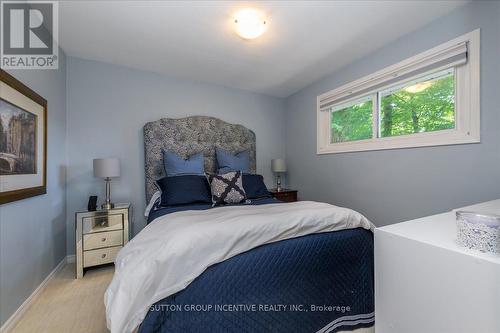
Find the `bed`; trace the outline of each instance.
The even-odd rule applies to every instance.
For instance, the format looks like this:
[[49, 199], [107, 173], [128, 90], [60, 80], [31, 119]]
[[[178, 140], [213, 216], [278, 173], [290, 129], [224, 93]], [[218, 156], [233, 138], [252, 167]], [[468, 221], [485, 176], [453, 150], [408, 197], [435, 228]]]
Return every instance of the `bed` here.
[[371, 327], [374, 323], [373, 245], [372, 224], [357, 212], [323, 203], [311, 202], [283, 203], [271, 198], [262, 198], [235, 205], [219, 207], [203, 204], [185, 206], [161, 207], [153, 202], [157, 189], [154, 181], [164, 176], [161, 148], [166, 148], [184, 157], [203, 150], [206, 172], [216, 172], [215, 146], [233, 152], [250, 151], [251, 173], [256, 171], [256, 141], [254, 132], [242, 126], [230, 124], [216, 118], [197, 116], [180, 119], [162, 119], [144, 125], [146, 198], [151, 203], [147, 226], [120, 251], [115, 262], [115, 274], [105, 296], [107, 323], [111, 332], [257, 332], [335, 332]]

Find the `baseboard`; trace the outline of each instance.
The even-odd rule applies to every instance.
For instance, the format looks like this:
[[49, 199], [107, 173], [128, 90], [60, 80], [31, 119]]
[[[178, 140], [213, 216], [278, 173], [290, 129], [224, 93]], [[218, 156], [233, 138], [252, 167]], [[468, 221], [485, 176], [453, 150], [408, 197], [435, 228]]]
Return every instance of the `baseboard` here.
[[[36, 298], [47, 285], [51, 281], [58, 272], [62, 270], [66, 263], [71, 262], [70, 256], [63, 258], [58, 264], [51, 272], [32, 293], [21, 305], [10, 317], [0, 328], [0, 333], [7, 333], [11, 331], [18, 323], [24, 314]], [[74, 263], [74, 254], [72, 257]]]
[[74, 263], [76, 259], [75, 260], [75, 256], [74, 254], [72, 255], [68, 255], [66, 258], [67, 263]]

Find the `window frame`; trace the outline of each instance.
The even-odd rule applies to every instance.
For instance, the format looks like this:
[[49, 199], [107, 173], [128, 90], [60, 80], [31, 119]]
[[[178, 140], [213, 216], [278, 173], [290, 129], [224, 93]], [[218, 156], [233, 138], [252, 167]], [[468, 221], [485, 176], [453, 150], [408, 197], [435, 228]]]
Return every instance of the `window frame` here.
[[[461, 144], [480, 143], [480, 30], [478, 29], [417, 55], [323, 94], [317, 97], [317, 154], [324, 154], [420, 147]], [[371, 95], [373, 103], [373, 135], [371, 139], [331, 143], [331, 112], [320, 111], [320, 101], [357, 87], [371, 80], [375, 81], [396, 71], [426, 59], [443, 50], [463, 42], [467, 42], [467, 63], [455, 68], [455, 128], [451, 129], [385, 137], [379, 137], [380, 126], [379, 121], [379, 99], [378, 93], [396, 86], [413, 81], [418, 77], [427, 75], [423, 74], [377, 88], [360, 96], [355, 96], [351, 99], [344, 100], [338, 103], [342, 104]], [[440, 72], [445, 70], [441, 69], [433, 72]], [[434, 73], [431, 71], [426, 74]]]

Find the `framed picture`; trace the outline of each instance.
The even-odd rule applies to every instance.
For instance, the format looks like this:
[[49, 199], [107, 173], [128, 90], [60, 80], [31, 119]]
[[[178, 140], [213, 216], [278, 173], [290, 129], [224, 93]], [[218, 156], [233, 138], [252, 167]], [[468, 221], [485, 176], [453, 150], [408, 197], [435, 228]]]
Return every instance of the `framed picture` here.
[[0, 204], [6, 203], [46, 193], [47, 133], [47, 101], [8, 73], [0, 69]]

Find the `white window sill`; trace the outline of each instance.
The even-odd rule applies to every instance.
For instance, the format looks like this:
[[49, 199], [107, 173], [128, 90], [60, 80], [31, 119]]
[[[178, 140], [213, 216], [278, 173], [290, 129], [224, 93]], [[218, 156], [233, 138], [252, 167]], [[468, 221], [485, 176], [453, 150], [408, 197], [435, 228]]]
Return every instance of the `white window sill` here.
[[328, 154], [352, 152], [380, 150], [422, 147], [448, 145], [480, 143], [480, 137], [479, 133], [466, 132], [453, 129], [454, 130], [446, 130], [398, 136], [371, 139], [338, 143], [330, 144], [323, 147], [318, 147], [317, 154]]

